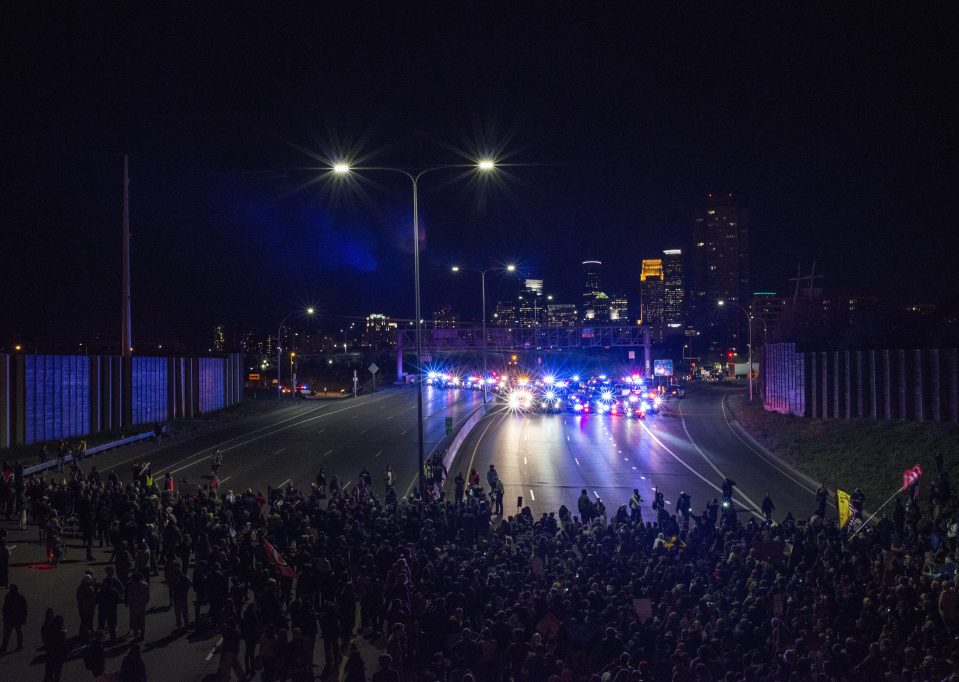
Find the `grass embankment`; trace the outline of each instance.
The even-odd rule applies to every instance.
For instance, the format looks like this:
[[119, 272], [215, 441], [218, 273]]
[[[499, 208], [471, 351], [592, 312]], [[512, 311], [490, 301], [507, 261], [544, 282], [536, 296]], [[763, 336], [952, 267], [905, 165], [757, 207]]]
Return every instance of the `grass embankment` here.
[[918, 463], [925, 473], [920, 490], [920, 499], [936, 479], [935, 450], [942, 450], [953, 499], [959, 491], [959, 425], [922, 422], [826, 419], [804, 418], [764, 411], [758, 402], [750, 405], [742, 395], [735, 395], [727, 401], [736, 419], [760, 442], [772, 451], [815, 479], [825, 482], [830, 491], [838, 487], [851, 493], [857, 486], [866, 495], [866, 508], [875, 509], [901, 486], [903, 471]]

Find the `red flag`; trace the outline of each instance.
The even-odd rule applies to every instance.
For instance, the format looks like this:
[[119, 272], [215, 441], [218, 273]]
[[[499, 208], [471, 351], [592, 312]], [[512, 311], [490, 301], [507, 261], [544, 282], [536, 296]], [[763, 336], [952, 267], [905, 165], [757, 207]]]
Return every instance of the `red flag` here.
[[905, 470], [903, 473], [903, 484], [902, 489], [907, 489], [916, 484], [923, 473], [919, 464], [916, 464], [913, 468]]
[[262, 543], [267, 556], [268, 560], [272, 562], [276, 571], [281, 575], [292, 578], [296, 576], [295, 571], [290, 567], [282, 556], [266, 538], [263, 538]]

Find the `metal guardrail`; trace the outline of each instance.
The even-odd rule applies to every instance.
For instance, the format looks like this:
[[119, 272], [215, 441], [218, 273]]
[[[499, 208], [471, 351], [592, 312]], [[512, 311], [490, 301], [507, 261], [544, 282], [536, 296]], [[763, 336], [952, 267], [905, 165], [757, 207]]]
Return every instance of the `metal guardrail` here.
[[[87, 449], [85, 455], [80, 459], [86, 459], [91, 456], [98, 453], [151, 438], [154, 436], [153, 430], [131, 436], [118, 440], [92, 447]], [[24, 475], [29, 475], [52, 468], [59, 467], [60, 463], [58, 459], [55, 458], [29, 467], [25, 467], [23, 471]], [[72, 455], [67, 455], [63, 460], [64, 465], [71, 462], [76, 458]]]

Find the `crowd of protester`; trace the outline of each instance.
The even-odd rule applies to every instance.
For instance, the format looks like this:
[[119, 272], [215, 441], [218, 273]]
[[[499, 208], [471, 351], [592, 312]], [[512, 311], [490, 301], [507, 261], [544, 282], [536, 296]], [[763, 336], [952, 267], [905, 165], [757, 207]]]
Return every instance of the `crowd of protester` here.
[[[348, 491], [323, 470], [308, 486], [235, 491], [208, 484], [187, 490], [139, 463], [127, 476], [74, 466], [66, 477], [23, 476], [21, 467], [3, 467], [0, 507], [8, 520], [36, 523], [52, 560], [65, 519], [75, 524], [87, 554], [96, 546], [110, 551], [110, 563], [101, 575], [89, 568], [77, 588], [80, 654], [93, 676], [104, 672], [103, 647], [122, 635], [131, 641], [119, 680], [148, 679], [137, 643], [158, 635], [147, 618], [148, 606], [170, 606], [178, 629], [217, 629], [223, 639], [215, 679], [309, 680], [332, 674], [351, 682], [442, 681], [618, 682], [656, 680], [959, 680], [959, 594], [956, 589], [957, 524], [947, 517], [941, 460], [937, 500], [900, 495], [890, 516], [840, 528], [823, 489], [809, 508], [771, 521], [773, 506], [754, 514], [738, 506], [727, 478], [723, 500], [693, 501], [681, 490], [672, 514], [663, 503], [663, 490], [647, 505], [637, 491], [614, 510], [582, 494], [573, 513], [566, 508], [536, 517], [528, 507], [502, 515], [502, 483], [491, 467], [484, 487], [475, 471], [408, 497], [397, 496], [391, 469], [377, 483], [365, 468]], [[68, 654], [62, 617], [49, 608], [42, 627], [48, 680], [57, 680]], [[3, 604], [3, 651], [26, 620], [27, 600], [11, 585]], [[358, 645], [381, 650], [375, 669], [367, 669]], [[210, 483], [216, 482], [223, 458], [213, 461]], [[432, 468], [429, 478], [442, 480], [447, 472]]]

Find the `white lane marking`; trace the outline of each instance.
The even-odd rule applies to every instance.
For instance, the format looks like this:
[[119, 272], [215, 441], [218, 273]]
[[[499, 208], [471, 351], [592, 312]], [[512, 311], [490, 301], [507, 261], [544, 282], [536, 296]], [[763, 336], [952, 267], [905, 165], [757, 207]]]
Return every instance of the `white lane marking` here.
[[[810, 493], [815, 494], [815, 490], [795, 478], [788, 472], [779, 466], [774, 462], [769, 460], [765, 454], [757, 450], [749, 443], [733, 428], [727, 415], [725, 404], [727, 396], [724, 396], [721, 403], [724, 419], [731, 432], [749, 449], [761, 457], [774, 468], [801, 487], [805, 489]], [[830, 501], [831, 506], [835, 506], [834, 502]]]
[[524, 455], [524, 464], [528, 464], [527, 458]]
[[349, 486], [351, 482], [349, 479], [341, 488], [343, 491], [348, 490]]
[[217, 651], [222, 644], [223, 640], [223, 637], [220, 637], [216, 643], [206, 656], [205, 660], [210, 661]]
[[393, 416], [389, 416], [385, 418], [388, 420], [391, 420], [395, 417]]
[[[722, 493], [722, 489], [714, 483], [706, 478], [687, 463], [670, 449], [641, 421], [640, 423], [642, 427], [656, 443], [660, 445], [666, 452], [701, 480], [708, 486], [712, 488], [716, 491]], [[764, 519], [762, 515], [753, 510], [752, 512], [757, 518]]]
[[380, 456], [382, 454], [382, 450], [379, 450], [374, 456], [375, 458]]
[[323, 455], [323, 457], [325, 457], [333, 453], [333, 449], [328, 449]]
[[287, 449], [284, 447], [277, 450], [272, 453], [274, 455], [278, 454], [282, 452]]
[[567, 434], [566, 439], [569, 443], [570, 439], [570, 438]]
[[596, 498], [599, 499], [600, 496], [596, 490], [594, 490], [593, 493]]
[[294, 481], [293, 480], [289, 478], [282, 482], [283, 483], [279, 483], [274, 487], [281, 488], [287, 484], [287, 483], [291, 483]]
[[534, 489], [529, 489], [529, 490], [531, 501], [535, 501], [535, 496], [533, 490]]
[[350, 418], [352, 419], [357, 419], [358, 417], [358, 415], [355, 415]]
[[365, 429], [361, 431], [360, 434], [361, 435], [365, 434], [368, 430], [369, 429]]
[[643, 480], [646, 480], [646, 477], [645, 476], [641, 476], [642, 481]]
[[405, 430], [401, 432], [401, 436], [406, 434], [408, 431], [409, 430]]
[[319, 430], [315, 433], [318, 435], [322, 433], [328, 429], [324, 428]]
[[574, 457], [574, 461], [576, 462], [577, 466], [581, 466], [580, 465], [579, 459]]
[[230, 476], [227, 477], [219, 481], [220, 486], [221, 485], [223, 484], [231, 478]]
[[528, 441], [528, 433], [525, 433], [524, 436], [524, 441]]
[[[682, 412], [682, 404], [679, 408], [682, 426], [688, 440], [702, 457], [713, 469], [719, 476], [725, 479], [726, 477], [700, 447], [692, 437], [689, 431]], [[740, 489], [736, 493], [750, 504], [757, 510], [762, 509]]]
[[[289, 424], [255, 436], [239, 443], [221, 449], [222, 453], [229, 451], [276, 433], [300, 426], [308, 422], [327, 417], [341, 412], [358, 408], [372, 403], [381, 401], [392, 396], [388, 395], [358, 403], [336, 410], [324, 412], [316, 416], [308, 418], [293, 424]], [[171, 465], [163, 468], [173, 474], [192, 466], [207, 458], [207, 453], [212, 452], [217, 446], [201, 449], [199, 456], [195, 453]], [[171, 468], [188, 460], [192, 460], [182, 467], [176, 468]], [[262, 428], [241, 435], [245, 436], [263, 429]], [[239, 436], [223, 442], [221, 445], [243, 436]], [[277, 423], [281, 424], [290, 420], [287, 419]]]
[[633, 467], [633, 471], [636, 471], [636, 467]]
[[628, 457], [624, 457], [624, 461], [629, 461], [629, 458]]

